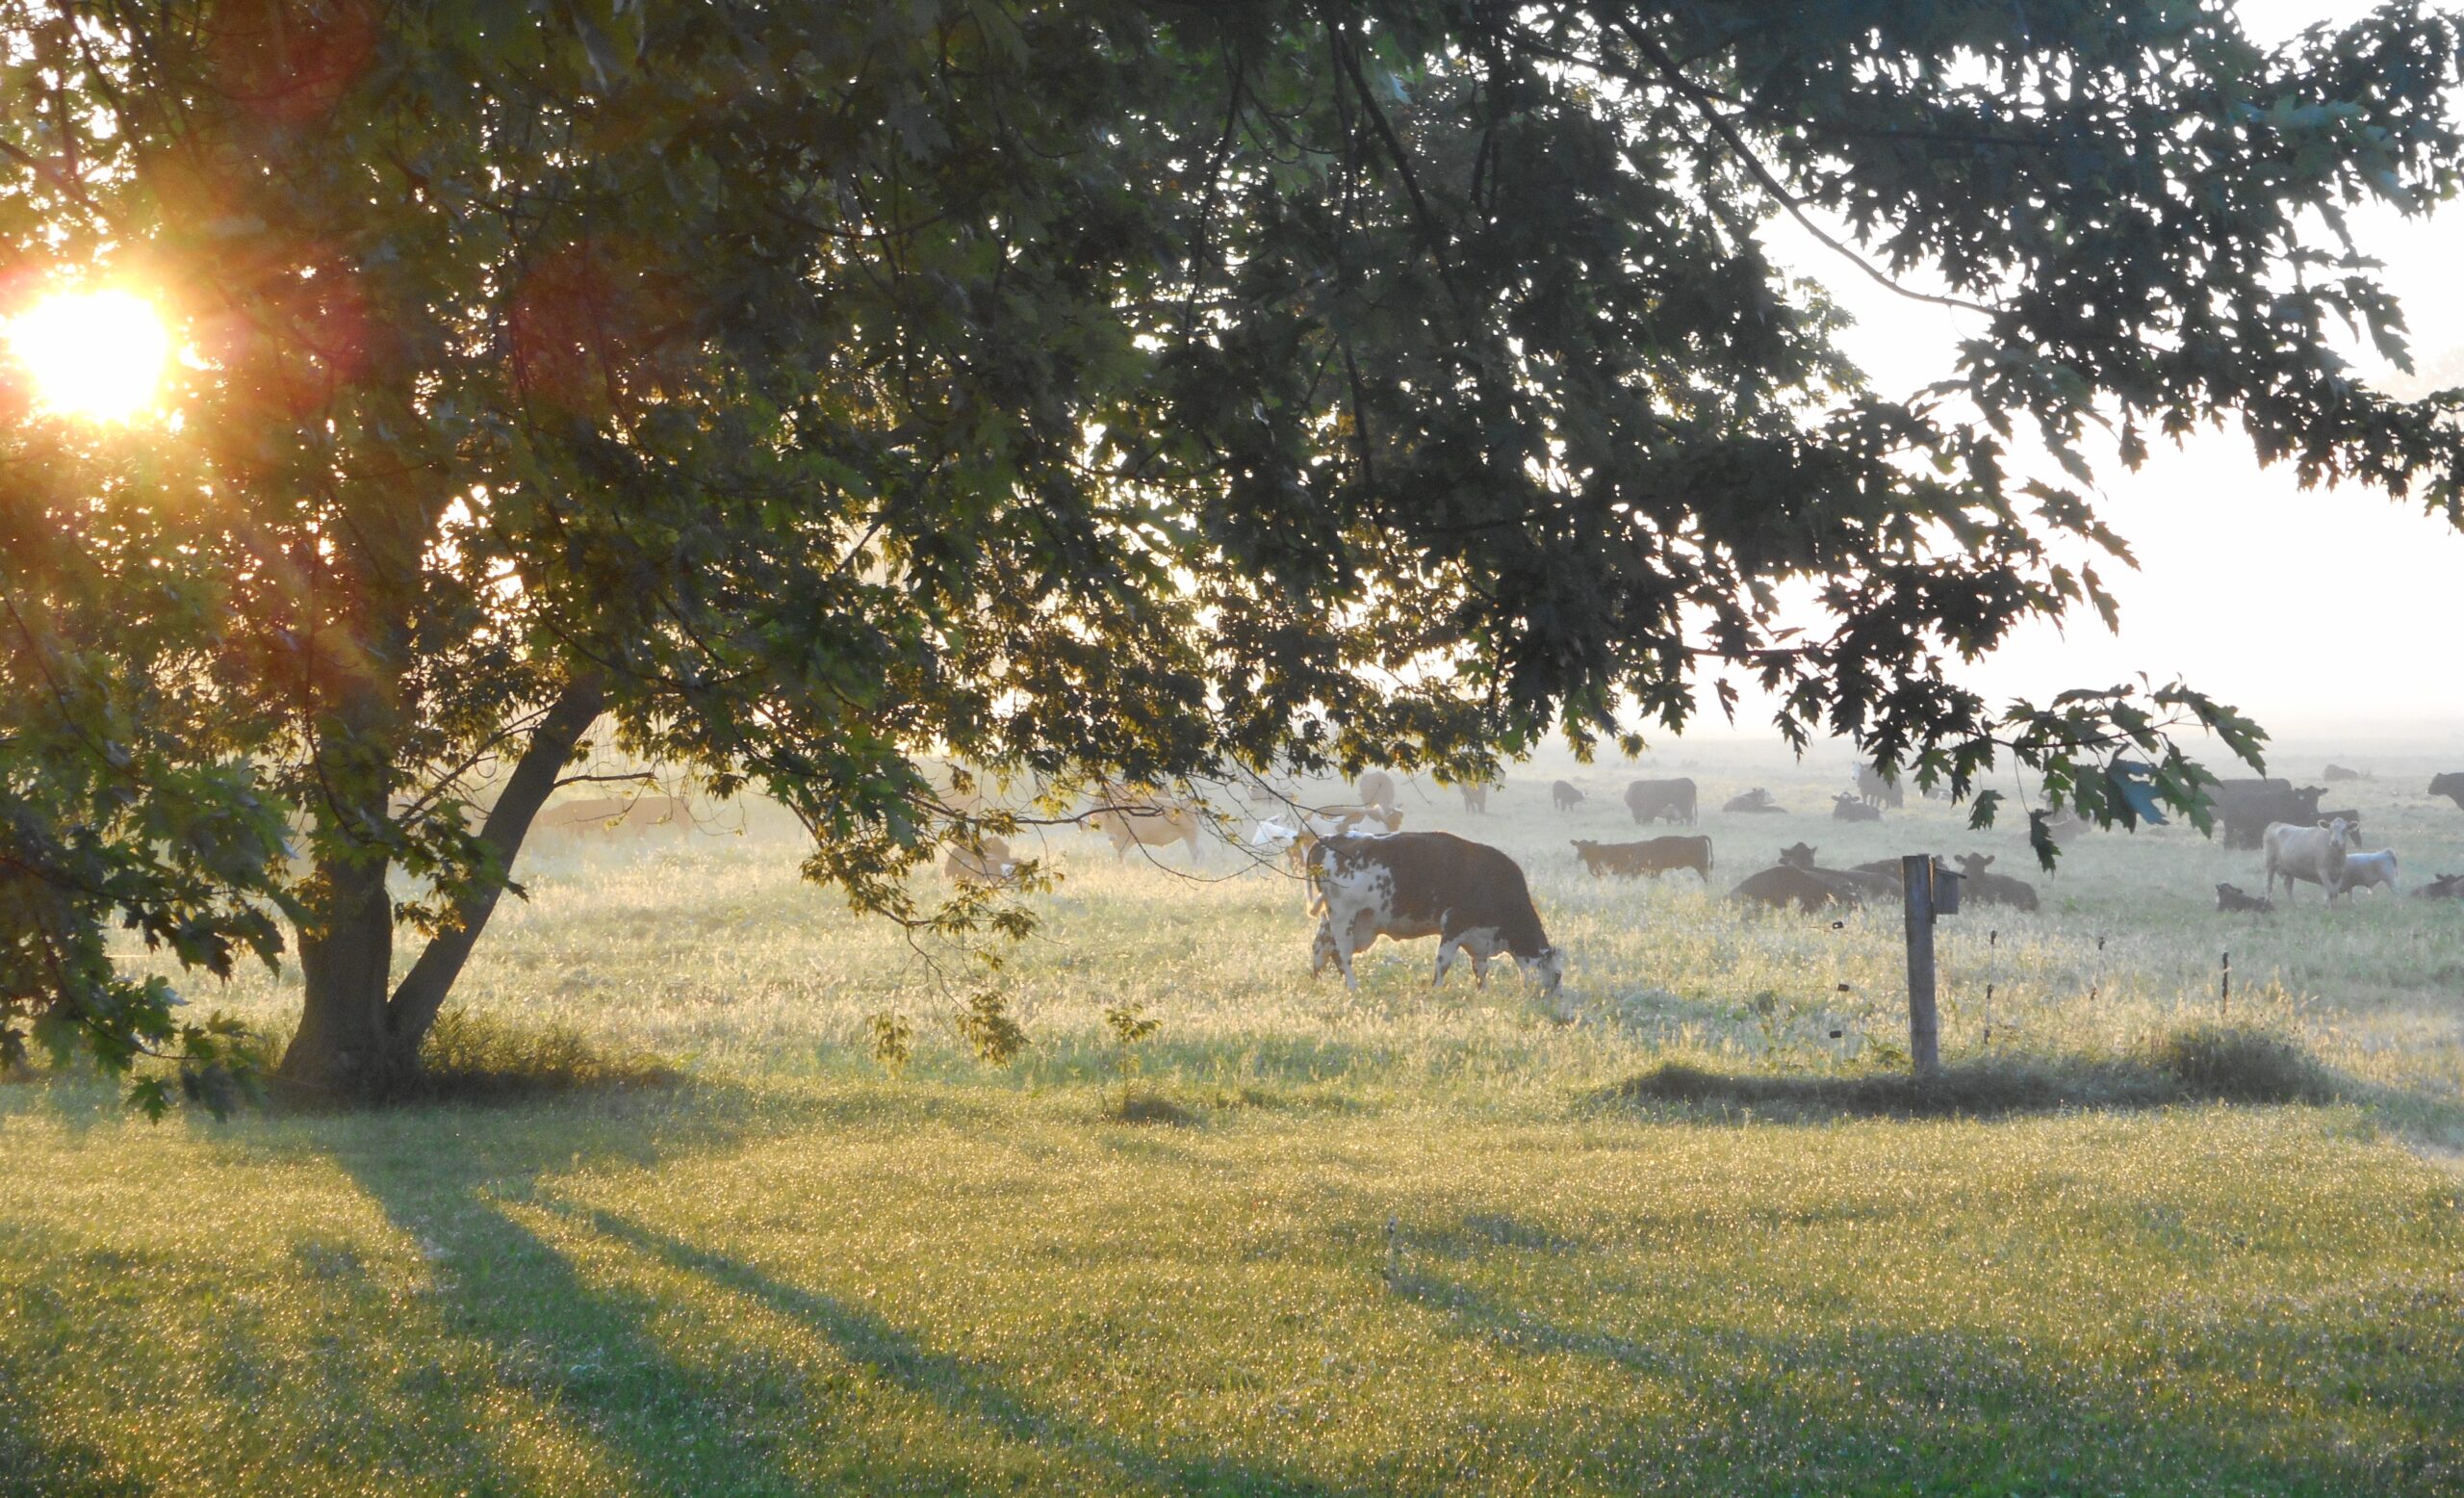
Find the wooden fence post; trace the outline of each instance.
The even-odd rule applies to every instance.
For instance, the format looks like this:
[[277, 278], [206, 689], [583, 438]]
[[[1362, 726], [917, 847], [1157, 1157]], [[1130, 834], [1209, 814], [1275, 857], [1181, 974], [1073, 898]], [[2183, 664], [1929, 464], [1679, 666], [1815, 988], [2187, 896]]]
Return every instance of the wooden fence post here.
[[1905, 856], [1902, 861], [1907, 949], [1912, 1064], [1916, 1076], [1936, 1075], [1939, 1068], [1938, 1028], [1936, 989], [1936, 969], [1933, 937], [1935, 919], [1934, 866], [1930, 853]]

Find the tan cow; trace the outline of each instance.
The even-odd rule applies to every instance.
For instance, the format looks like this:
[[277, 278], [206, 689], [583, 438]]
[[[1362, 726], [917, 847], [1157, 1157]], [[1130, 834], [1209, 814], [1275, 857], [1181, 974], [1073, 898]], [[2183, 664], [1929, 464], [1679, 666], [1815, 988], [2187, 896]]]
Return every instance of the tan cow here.
[[1109, 788], [1098, 792], [1106, 804], [1088, 815], [1087, 825], [1107, 836], [1118, 861], [1125, 862], [1128, 847], [1161, 847], [1185, 841], [1194, 862], [1201, 860], [1199, 837], [1205, 818], [1197, 805], [1178, 798], [1158, 797], [1150, 793]]
[[2277, 879], [2282, 878], [2288, 902], [2297, 879], [2321, 885], [2329, 903], [2346, 894], [2345, 866], [2350, 847], [2350, 825], [2342, 817], [2318, 825], [2270, 824], [2262, 835], [2267, 879], [2266, 895], [2273, 897]]
[[632, 796], [591, 798], [564, 802], [542, 810], [534, 821], [534, 830], [582, 837], [598, 833], [627, 832], [638, 835], [661, 828], [681, 832], [694, 828], [690, 805], [684, 798], [652, 794]]
[[1016, 875], [1017, 864], [1005, 840], [997, 837], [986, 835], [966, 841], [952, 843], [941, 871], [945, 878], [956, 884], [996, 886], [1008, 884]]

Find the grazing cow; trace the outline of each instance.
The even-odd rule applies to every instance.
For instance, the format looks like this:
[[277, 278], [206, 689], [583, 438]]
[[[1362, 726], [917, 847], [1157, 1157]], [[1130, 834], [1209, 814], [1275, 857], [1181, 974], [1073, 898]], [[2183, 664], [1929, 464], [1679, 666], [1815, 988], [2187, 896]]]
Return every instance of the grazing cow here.
[[1647, 874], [1656, 880], [1662, 872], [1688, 867], [1697, 872], [1707, 886], [1712, 870], [1712, 840], [1707, 836], [1671, 836], [1631, 842], [1606, 844], [1577, 839], [1572, 844], [1578, 857], [1595, 878], [1610, 874], [1630, 878]]
[[2246, 779], [2222, 781], [2212, 790], [2210, 799], [2223, 827], [2226, 847], [2253, 849], [2260, 848], [2267, 826], [2275, 823], [2307, 826], [2323, 819], [2319, 810], [2319, 798], [2324, 794], [2324, 787], [2295, 788], [2288, 782], [2273, 778], [2262, 780]]
[[1861, 762], [1853, 767], [1857, 797], [1870, 807], [1886, 807], [1893, 810], [1904, 809], [1904, 791], [1894, 778], [1886, 778], [1876, 765]]
[[2415, 891], [2415, 897], [2425, 899], [2440, 899], [2464, 901], [2464, 875], [2454, 874], [2441, 874]]
[[2453, 801], [2460, 809], [2464, 809], [2464, 772], [2445, 772], [2434, 775], [2427, 788], [2427, 794], [2434, 796], [2444, 795]]
[[1115, 850], [1117, 862], [1125, 863], [1126, 851], [1131, 846], [1163, 847], [1185, 841], [1194, 863], [1201, 858], [1200, 832], [1204, 817], [1194, 805], [1176, 799], [1145, 799], [1137, 791], [1107, 788], [1100, 792], [1108, 804], [1090, 814], [1085, 824], [1106, 836]]
[[2216, 886], [2217, 895], [2216, 909], [2220, 913], [2272, 914], [2276, 908], [2271, 898], [2250, 896], [2231, 883], [2220, 883]]
[[1503, 788], [1502, 782], [1465, 783], [1458, 788], [1461, 795], [1465, 811], [1472, 814], [1486, 814], [1489, 796], [1492, 791]]
[[1874, 822], [1881, 820], [1882, 813], [1878, 807], [1868, 804], [1853, 794], [1842, 793], [1835, 798], [1833, 819], [1844, 822]]
[[1784, 814], [1785, 809], [1778, 804], [1767, 789], [1756, 788], [1730, 799], [1723, 807], [1724, 813], [1750, 814]]
[[1732, 890], [1730, 899], [1762, 904], [1781, 910], [1792, 905], [1808, 914], [1834, 904], [1852, 906], [1861, 903], [1862, 893], [1852, 886], [1836, 882], [1822, 873], [1784, 864], [1752, 874]]
[[1562, 812], [1571, 810], [1586, 798], [1584, 792], [1561, 778], [1553, 784], [1551, 794], [1553, 809]]
[[2355, 890], [2384, 888], [2392, 894], [2397, 892], [2398, 860], [2393, 850], [2381, 850], [2371, 852], [2348, 852], [2345, 862], [2343, 891], [2348, 897]]
[[2324, 767], [2323, 779], [2331, 785], [2336, 783], [2361, 781], [2374, 778], [2363, 772], [2331, 762]]
[[2336, 819], [2321, 825], [2300, 826], [2279, 823], [2269, 825], [2263, 837], [2268, 883], [2266, 892], [2272, 899], [2278, 877], [2283, 879], [2289, 901], [2296, 879], [2321, 885], [2330, 904], [2344, 892], [2344, 865], [2349, 851], [2349, 825], [2342, 819]]
[[997, 837], [987, 835], [969, 840], [953, 843], [942, 866], [943, 876], [951, 882], [963, 885], [1003, 886], [1014, 878], [1018, 865], [1005, 840]]
[[1636, 824], [1658, 820], [1694, 825], [1698, 824], [1697, 785], [1689, 777], [1668, 780], [1637, 780], [1628, 787], [1623, 799]]
[[1398, 806], [1398, 787], [1393, 776], [1383, 771], [1372, 770], [1362, 773], [1356, 784], [1355, 788], [1360, 804], [1393, 810]]
[[638, 834], [661, 827], [687, 832], [694, 826], [689, 804], [683, 798], [661, 795], [641, 795], [629, 797], [592, 798], [565, 802], [542, 811], [533, 821], [534, 830], [583, 836], [596, 832], [625, 831]]
[[1459, 952], [1473, 959], [1476, 982], [1484, 981], [1485, 961], [1502, 950], [1546, 995], [1554, 993], [1563, 978], [1562, 953], [1548, 942], [1520, 866], [1500, 850], [1443, 833], [1411, 833], [1375, 837], [1332, 837], [1322, 839], [1310, 855], [1310, 879], [1325, 907], [1320, 944], [1343, 973], [1347, 988], [1357, 988], [1352, 957], [1381, 936], [1401, 940], [1433, 934], [1440, 939], [1432, 983], [1441, 982]]
[[1305, 871], [1310, 851], [1324, 837], [1348, 835], [1374, 836], [1378, 832], [1392, 833], [1402, 827], [1403, 814], [1397, 810], [1371, 806], [1340, 806], [1304, 811], [1299, 816], [1297, 828], [1277, 819], [1263, 823], [1252, 839], [1252, 845], [1284, 849], [1290, 868], [1296, 873]]
[[1962, 890], [1963, 898], [1983, 905], [2000, 905], [2026, 912], [2036, 912], [2040, 907], [2039, 897], [2033, 886], [2015, 877], [1987, 872], [1995, 858], [1990, 855], [1968, 854], [1956, 859], [1963, 881]]

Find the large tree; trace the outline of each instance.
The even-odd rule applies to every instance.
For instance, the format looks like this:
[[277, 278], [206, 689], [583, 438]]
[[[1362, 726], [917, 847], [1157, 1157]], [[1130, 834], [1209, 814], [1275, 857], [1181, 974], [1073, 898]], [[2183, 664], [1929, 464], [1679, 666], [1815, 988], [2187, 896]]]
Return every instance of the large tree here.
[[[306, 1006], [281, 1072], [302, 1086], [379, 1093], [401, 1076], [487, 919], [530, 820], [599, 722], [632, 755], [765, 788], [811, 830], [809, 873], [891, 917], [959, 927], [996, 912], [922, 905], [905, 876], [971, 814], [920, 766], [928, 754], [1071, 786], [1383, 759], [1474, 773], [1556, 729], [1587, 747], [1630, 709], [1673, 729], [1743, 680], [1776, 691], [1784, 734], [1835, 732], [1959, 790], [1997, 753], [2016, 753], [2087, 812], [2124, 815], [2122, 758], [2154, 762], [2157, 795], [2189, 806], [2199, 783], [2168, 725], [2207, 724], [2249, 751], [2249, 725], [2186, 687], [1993, 708], [1945, 672], [2029, 620], [2111, 604], [2086, 554], [2127, 558], [2092, 503], [2091, 469], [2211, 424], [2237, 422], [2264, 458], [2456, 509], [2459, 395], [2399, 403], [2353, 378], [2330, 335], [2349, 323], [2400, 361], [2402, 324], [2343, 217], [2364, 201], [2425, 211], [2457, 186], [2458, 28], [2410, 4], [2264, 51], [2219, 3], [1866, 0], [1814, 7], [1595, 0], [0, 0], [0, 248], [13, 295], [104, 272], [152, 287], [192, 346], [165, 425], [88, 431], [0, 395], [9, 602], [0, 868], [55, 913], [6, 927], [0, 1005], [164, 1042], [163, 993], [96, 979], [99, 923], [133, 912], [210, 967], [296, 922]], [[1842, 265], [1974, 309], [1975, 334], [1928, 391], [1876, 391], [1838, 351], [1836, 314], [1765, 246], [1780, 214], [1832, 241]], [[303, 828], [296, 875], [271, 815]]]

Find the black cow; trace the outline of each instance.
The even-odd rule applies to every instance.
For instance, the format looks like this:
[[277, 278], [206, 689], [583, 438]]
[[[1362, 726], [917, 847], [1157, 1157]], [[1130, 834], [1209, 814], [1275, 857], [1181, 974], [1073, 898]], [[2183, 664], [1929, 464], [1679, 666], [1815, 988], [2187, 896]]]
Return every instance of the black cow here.
[[1863, 822], [1880, 821], [1882, 814], [1880, 809], [1860, 799], [1857, 795], [1843, 793], [1835, 798], [1833, 819], [1845, 822]]
[[2464, 901], [2464, 875], [2454, 874], [2442, 874], [2416, 890], [2415, 897], [2426, 899], [2441, 899]]
[[2427, 793], [2433, 796], [2445, 795], [2454, 802], [2460, 809], [2464, 809], [2464, 772], [2445, 772], [2434, 775], [2428, 786]]
[[1626, 843], [1602, 843], [1577, 839], [1572, 843], [1577, 855], [1595, 878], [1609, 874], [1630, 878], [1646, 875], [1656, 879], [1665, 871], [1689, 868], [1697, 872], [1707, 886], [1712, 869], [1712, 840], [1707, 836], [1671, 836]]
[[2217, 910], [2220, 913], [2272, 914], [2276, 910], [2271, 898], [2248, 895], [2232, 883], [2220, 883], [2216, 886], [2217, 897]]
[[1561, 778], [1553, 784], [1551, 793], [1553, 808], [1561, 812], [1571, 810], [1586, 798], [1584, 792]]
[[2226, 847], [2255, 849], [2261, 846], [2267, 827], [2274, 822], [2307, 826], [2320, 820], [2319, 799], [2326, 792], [2323, 787], [2295, 788], [2286, 781], [2272, 778], [2264, 780], [2244, 779], [2220, 782], [2210, 796], [2223, 829]]
[[1767, 789], [1757, 787], [1730, 799], [1723, 807], [1724, 813], [1753, 814], [1784, 814], [1785, 809], [1778, 804]]
[[1869, 763], [1860, 762], [1853, 767], [1857, 796], [1869, 806], [1904, 809], [1904, 791], [1894, 779], [1885, 777], [1878, 767]]
[[1697, 786], [1689, 777], [1670, 780], [1637, 780], [1629, 786], [1623, 799], [1636, 824], [1659, 820], [1694, 825], [1698, 823]]
[[1995, 861], [1992, 855], [1970, 854], [1958, 857], [1964, 898], [1981, 905], [2000, 905], [2026, 912], [2034, 912], [2040, 908], [2039, 897], [2033, 886], [2015, 877], [1989, 872], [1988, 867]]

